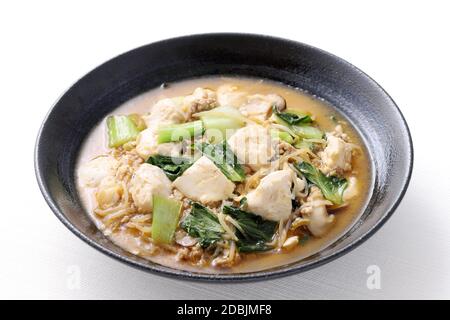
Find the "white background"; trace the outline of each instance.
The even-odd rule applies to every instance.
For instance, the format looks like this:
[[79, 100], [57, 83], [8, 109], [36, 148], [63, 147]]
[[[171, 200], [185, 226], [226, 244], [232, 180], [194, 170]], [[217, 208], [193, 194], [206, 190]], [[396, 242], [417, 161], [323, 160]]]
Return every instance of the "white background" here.
[[[117, 298], [194, 298], [450, 298], [450, 245], [449, 174], [450, 80], [449, 9], [443, 2], [385, 1], [272, 1], [164, 1], [28, 1], [1, 2], [0, 7], [0, 104], [1, 108], [0, 137], [1, 148], [0, 171], [1, 218], [0, 223], [0, 298]], [[42, 198], [35, 179], [33, 164], [33, 150], [37, 131], [47, 111], [62, 92], [77, 79], [102, 62], [132, 48], [161, 39], [188, 34], [220, 31], [261, 33], [298, 40], [329, 51], [351, 62], [369, 74], [389, 92], [402, 110], [411, 128], [415, 150], [415, 165], [410, 187], [401, 205], [386, 225], [367, 242], [342, 258], [309, 272], [271, 281], [240, 284], [208, 284], [171, 280], [133, 269], [99, 253], [71, 234], [55, 217]], [[381, 269], [381, 290], [368, 290], [366, 268], [375, 264]], [[79, 288], [70, 281], [75, 271], [81, 276]]]

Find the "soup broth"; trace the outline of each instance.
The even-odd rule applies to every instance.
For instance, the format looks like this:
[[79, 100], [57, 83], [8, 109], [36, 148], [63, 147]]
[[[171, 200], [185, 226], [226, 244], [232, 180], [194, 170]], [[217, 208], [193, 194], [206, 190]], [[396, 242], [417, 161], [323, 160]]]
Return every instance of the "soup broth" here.
[[[335, 109], [324, 102], [298, 89], [267, 80], [249, 78], [219, 77], [201, 78], [168, 84], [144, 93], [128, 101], [113, 111], [110, 116], [136, 114], [140, 116], [151, 114], [160, 100], [191, 96], [196, 88], [208, 88], [216, 94], [224, 87], [231, 93], [242, 93], [240, 99], [238, 94], [232, 97], [244, 101], [235, 107], [244, 117], [248, 117], [253, 124], [246, 123], [244, 128], [251, 125], [260, 126], [273, 126], [270, 132], [276, 143], [285, 143], [288, 151], [294, 154], [303, 148], [313, 150], [309, 156], [307, 151], [299, 157], [309, 157], [326, 178], [333, 176], [346, 180], [347, 186], [344, 193], [352, 189], [349, 200], [334, 203], [326, 198], [304, 173], [293, 169], [298, 157], [294, 156], [278, 168], [264, 172], [246, 192], [241, 192], [251, 176], [262, 169], [244, 164], [245, 180], [234, 183], [233, 195], [225, 200], [201, 201], [194, 197], [187, 196], [191, 190], [184, 191], [181, 177], [188, 176], [189, 170], [193, 170], [194, 164], [171, 182], [171, 192], [165, 196], [183, 203], [176, 233], [169, 244], [154, 243], [155, 228], [151, 229], [155, 219], [155, 212], [138, 204], [136, 187], [129, 187], [136, 179], [136, 169], [146, 161], [147, 155], [130, 159], [130, 166], [134, 166], [129, 177], [121, 181], [116, 170], [113, 186], [100, 191], [101, 184], [90, 183], [98, 176], [95, 168], [84, 169], [92, 160], [104, 155], [121, 156], [125, 148], [133, 152], [143, 138], [137, 137], [138, 144], [132, 141], [111, 149], [110, 125], [105, 119], [94, 128], [83, 144], [76, 167], [78, 192], [86, 211], [99, 228], [117, 245], [132, 253], [157, 263], [179, 269], [208, 273], [234, 273], [258, 271], [298, 261], [318, 252], [338, 239], [358, 218], [365, 206], [371, 183], [371, 167], [363, 142], [356, 131]], [[224, 205], [239, 207], [238, 199], [243, 203], [242, 210], [253, 214], [263, 220], [278, 223], [272, 239], [265, 244], [272, 242], [265, 250], [246, 252], [242, 244], [248, 239], [236, 224], [237, 218], [228, 227], [238, 236], [224, 241], [225, 249], [213, 249], [200, 246], [200, 240], [195, 238], [195, 232], [183, 230], [180, 226], [190, 213], [189, 203], [197, 202], [222, 218], [220, 208]], [[261, 213], [256, 212], [261, 206], [256, 189], [263, 191], [263, 181], [270, 183], [268, 177], [275, 172], [285, 172], [294, 183], [300, 183], [299, 197], [294, 196], [291, 208], [292, 213], [287, 220], [275, 219], [268, 208], [282, 197], [262, 203]], [[274, 112], [289, 120], [295, 110], [299, 111], [292, 121], [305, 121], [305, 126], [310, 124], [320, 129], [325, 135], [319, 138], [299, 139], [295, 133], [289, 136], [287, 141], [276, 140], [272, 132], [283, 127], [289, 127], [289, 123], [274, 121]], [[287, 107], [268, 110], [266, 115], [257, 114], [252, 120], [249, 104], [251, 99], [264, 98], [272, 95], [283, 98]], [[351, 153], [350, 167], [333, 167], [332, 156], [346, 157], [330, 153], [332, 138], [345, 146]], [[332, 214], [334, 218], [322, 235], [323, 225], [311, 226], [312, 214], [323, 203], [322, 209], [326, 208], [327, 220]], [[109, 215], [120, 215], [112, 228], [107, 222]], [[133, 208], [121, 213], [120, 206], [125, 202]], [[319, 200], [312, 198], [312, 192], [318, 192]], [[199, 121], [194, 115], [185, 122]], [[293, 224], [297, 222], [302, 225], [293, 231]], [[104, 197], [108, 198], [102, 207], [99, 203]], [[132, 227], [134, 222], [141, 223], [141, 227]], [[220, 101], [211, 110], [222, 106]], [[235, 135], [243, 128], [234, 128]], [[227, 187], [230, 183], [229, 179], [223, 182]], [[272, 192], [281, 192], [277, 186]], [[208, 112], [209, 108], [195, 112]], [[90, 182], [86, 184], [86, 174], [91, 175], [87, 178]], [[303, 115], [310, 115], [312, 122], [308, 119]], [[225, 217], [225, 224], [232, 220]], [[141, 194], [141, 198], [153, 196]], [[278, 243], [281, 236], [285, 242]], [[182, 246], [184, 240], [189, 246]], [[196, 246], [199, 253], [193, 253]], [[102, 166], [102, 179], [105, 174]], [[305, 140], [302, 144], [292, 145]], [[236, 156], [240, 152], [234, 149]], [[128, 188], [126, 194], [122, 188]], [[276, 183], [283, 183], [283, 179]], [[234, 260], [229, 258], [233, 254]]]

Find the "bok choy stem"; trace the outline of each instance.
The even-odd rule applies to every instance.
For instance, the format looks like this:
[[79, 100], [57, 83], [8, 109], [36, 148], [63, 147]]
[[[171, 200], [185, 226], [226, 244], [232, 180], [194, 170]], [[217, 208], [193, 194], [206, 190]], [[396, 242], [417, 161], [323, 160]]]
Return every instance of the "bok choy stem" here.
[[312, 119], [309, 115], [299, 112], [295, 110], [288, 109], [287, 111], [283, 112], [278, 111], [274, 106], [273, 108], [273, 114], [274, 112], [276, 122], [283, 125], [288, 126], [298, 137], [303, 138], [310, 138], [319, 139], [323, 137], [323, 132], [319, 129], [311, 125]]
[[196, 121], [179, 124], [168, 125], [162, 126], [158, 129], [158, 144], [164, 143], [181, 141], [199, 135], [203, 134], [203, 125], [202, 121], [198, 120]]
[[114, 148], [118, 147], [132, 140], [136, 139], [140, 131], [138, 129], [135, 123], [129, 116], [123, 115], [116, 115], [112, 116], [109, 116], [106, 121], [107, 125], [107, 129], [109, 141], [109, 147]]
[[295, 139], [287, 132], [276, 130], [271, 130], [271, 135], [273, 138], [277, 138], [290, 144], [293, 144], [295, 141]]
[[169, 244], [171, 243], [177, 226], [181, 211], [181, 202], [156, 195], [153, 195], [153, 210], [152, 233], [152, 238], [155, 242]]

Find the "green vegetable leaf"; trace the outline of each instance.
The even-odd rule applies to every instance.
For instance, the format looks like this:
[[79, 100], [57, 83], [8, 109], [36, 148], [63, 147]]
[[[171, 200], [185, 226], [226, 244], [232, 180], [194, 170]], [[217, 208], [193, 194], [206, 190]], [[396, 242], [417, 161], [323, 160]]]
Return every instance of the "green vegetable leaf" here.
[[264, 251], [272, 248], [265, 243], [271, 240], [275, 232], [278, 223], [273, 221], [266, 220], [259, 216], [249, 212], [244, 211], [239, 208], [228, 206], [223, 206], [223, 213], [229, 215], [235, 219], [241, 228], [242, 232], [238, 230], [236, 234], [239, 240], [237, 244], [240, 251], [246, 252], [257, 251]]
[[308, 115], [301, 113], [296, 110], [289, 110], [289, 109], [285, 112], [280, 112], [273, 106], [273, 111], [277, 123], [286, 126], [297, 136], [293, 138], [296, 138], [308, 138], [319, 139], [323, 137], [323, 132], [319, 129], [313, 126], [312, 125], [312, 118]]
[[309, 182], [316, 185], [322, 192], [322, 193], [326, 199], [337, 205], [343, 204], [343, 193], [346, 188], [348, 184], [347, 180], [344, 178], [340, 178], [336, 176], [327, 176], [322, 173], [319, 169], [315, 168], [311, 163], [303, 162], [294, 164], [295, 168], [304, 175]]
[[231, 150], [226, 142], [222, 142], [224, 143], [216, 144], [200, 143], [196, 144], [196, 148], [200, 151], [212, 161], [215, 163], [215, 164], [222, 172], [227, 178], [234, 182], [241, 182], [245, 180], [245, 172], [242, 166], [238, 162], [237, 158]]
[[222, 239], [222, 235], [225, 231], [220, 224], [217, 217], [212, 213], [205, 207], [198, 203], [194, 202], [192, 204], [191, 212], [185, 217], [181, 223], [181, 228], [185, 230], [190, 236], [198, 239], [200, 245], [204, 248], [208, 247], [212, 245], [218, 241]]
[[189, 168], [193, 163], [191, 159], [180, 157], [174, 157], [159, 155], [155, 155], [150, 157], [147, 161], [147, 163], [157, 166], [163, 170], [168, 178], [172, 181], [183, 174], [183, 172]]
[[238, 250], [241, 252], [247, 253], [254, 252], [260, 252], [270, 250], [274, 247], [269, 246], [263, 241], [248, 241], [244, 239], [245, 240], [240, 240], [237, 245], [238, 245]]
[[173, 199], [170, 199], [156, 195], [153, 195], [153, 210], [152, 233], [152, 238], [155, 242], [169, 244], [171, 243], [176, 229], [181, 211], [181, 202]]
[[273, 113], [280, 119], [289, 125], [297, 125], [301, 124], [310, 123], [312, 122], [312, 119], [310, 115], [304, 114], [296, 110], [289, 110], [289, 109], [283, 112], [280, 112], [274, 105], [273, 108]]
[[244, 209], [247, 205], [247, 201], [248, 203], [247, 197], [244, 197], [240, 199], [239, 203], [239, 207], [240, 209]]
[[223, 213], [229, 215], [235, 219], [239, 224], [241, 226], [244, 233], [242, 236], [247, 239], [269, 241], [271, 240], [278, 222], [263, 219], [262, 217], [235, 207], [225, 205], [223, 208]]

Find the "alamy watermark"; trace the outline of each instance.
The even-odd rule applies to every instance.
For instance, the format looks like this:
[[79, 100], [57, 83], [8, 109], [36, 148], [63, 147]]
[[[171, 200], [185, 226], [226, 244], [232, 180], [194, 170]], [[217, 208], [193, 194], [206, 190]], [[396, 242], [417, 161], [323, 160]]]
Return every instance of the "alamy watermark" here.
[[66, 285], [69, 290], [78, 290], [80, 289], [81, 277], [81, 268], [77, 265], [70, 265], [69, 267], [68, 265], [66, 272], [67, 274]]
[[366, 281], [366, 285], [369, 290], [377, 290], [381, 289], [381, 270], [379, 266], [375, 265], [369, 265], [366, 270], [366, 273], [370, 276], [368, 276]]

